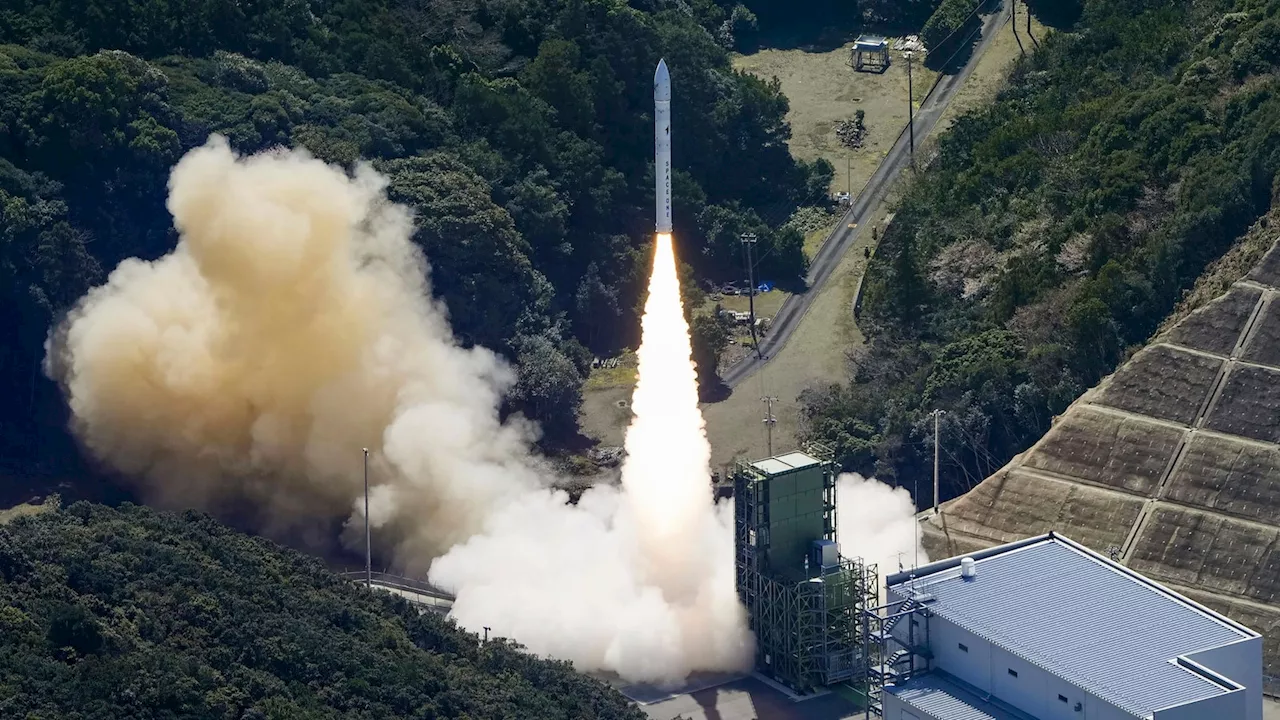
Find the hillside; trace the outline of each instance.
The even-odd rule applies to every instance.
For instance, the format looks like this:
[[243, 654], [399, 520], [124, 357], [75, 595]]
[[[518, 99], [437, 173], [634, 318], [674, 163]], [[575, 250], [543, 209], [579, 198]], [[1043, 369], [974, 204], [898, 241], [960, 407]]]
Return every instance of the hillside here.
[[61, 510], [20, 517], [0, 527], [0, 717], [79, 719], [226, 718], [265, 720], [347, 718], [642, 718], [642, 714], [605, 684], [574, 672], [569, 664], [536, 659], [502, 639], [484, 643], [436, 613], [418, 614], [404, 601], [387, 593], [371, 593], [330, 573], [316, 560], [228, 529], [201, 514], [169, 515], [130, 505], [115, 509], [80, 502]]
[[[1273, 205], [1279, 168], [1280, 76], [1280, 3], [1227, 0], [1130, 1], [1088, 0], [1077, 17], [1039, 15], [1059, 27], [1017, 66], [992, 105], [957, 119], [905, 193], [867, 273], [860, 324], [869, 346], [853, 356], [847, 382], [809, 392], [804, 409], [807, 436], [836, 448], [845, 467], [905, 485], [932, 476], [934, 411], [941, 410], [942, 498], [955, 497], [990, 475], [1049, 431], [1051, 420], [1152, 336], [1211, 262], [1220, 257]], [[1043, 14], [1053, 3], [1036, 3], [1031, 10]]]
[[[942, 506], [942, 513], [925, 527], [928, 552], [950, 556], [1054, 529], [1247, 624], [1265, 636], [1266, 674], [1280, 677], [1280, 301], [1280, 246], [1279, 242], [1257, 264], [1220, 296], [1180, 319], [1056, 419], [1046, 436], [967, 494]], [[1249, 240], [1276, 240], [1277, 229], [1269, 223], [1256, 227]]]
[[43, 3], [20, 0], [0, 8], [0, 329], [9, 341], [0, 348], [0, 394], [11, 399], [0, 412], [0, 454], [15, 464], [67, 464], [62, 401], [41, 370], [49, 328], [124, 258], [155, 259], [172, 249], [177, 238], [165, 201], [169, 172], [177, 160], [218, 132], [244, 155], [278, 146], [301, 147], [342, 166], [371, 161], [391, 180], [393, 199], [411, 206], [419, 222], [415, 239], [430, 261], [432, 292], [447, 305], [453, 330], [463, 343], [487, 346], [511, 361], [520, 373], [508, 407], [539, 420], [552, 447], [574, 442], [580, 385], [593, 357], [634, 342], [642, 275], [653, 226], [652, 75], [660, 56], [672, 67], [679, 134], [674, 192], [682, 255], [698, 277], [736, 277], [741, 267], [737, 231], [758, 234], [764, 273], [780, 282], [800, 282], [805, 266], [800, 232], [778, 229], [799, 205], [825, 201], [831, 168], [795, 162], [787, 151], [786, 99], [775, 84], [732, 70], [727, 48], [734, 38], [713, 33], [726, 13], [714, 3], [633, 3], [611, 0], [570, 3], [529, 0], [255, 2], [134, 2]]

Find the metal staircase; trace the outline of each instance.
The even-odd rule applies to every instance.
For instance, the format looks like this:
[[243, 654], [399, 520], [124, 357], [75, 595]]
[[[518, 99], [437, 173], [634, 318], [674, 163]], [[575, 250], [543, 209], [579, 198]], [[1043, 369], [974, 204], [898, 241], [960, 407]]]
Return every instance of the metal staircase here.
[[[866, 712], [867, 718], [883, 716], [882, 692], [885, 685], [902, 682], [917, 674], [928, 670], [932, 656], [929, 647], [927, 597], [913, 596], [870, 612], [865, 625], [868, 635], [868, 641], [878, 649], [869, 654], [866, 670], [868, 702]], [[903, 637], [892, 632], [904, 618], [920, 618], [919, 629], [912, 623]]]

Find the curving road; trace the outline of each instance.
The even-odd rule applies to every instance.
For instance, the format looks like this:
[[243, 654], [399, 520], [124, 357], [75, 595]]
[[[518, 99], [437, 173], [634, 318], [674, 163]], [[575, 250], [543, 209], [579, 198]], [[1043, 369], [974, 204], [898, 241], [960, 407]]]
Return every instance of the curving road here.
[[[749, 378], [783, 348], [849, 249], [858, 237], [865, 219], [879, 206], [896, 178], [910, 162], [910, 139], [905, 127], [894, 145], [812, 261], [807, 278], [808, 289], [804, 294], [793, 295], [786, 300], [775, 316], [769, 334], [760, 341], [761, 359], [753, 354], [732, 365], [721, 377], [731, 389]], [[1001, 10], [985, 18], [979, 41], [966, 65], [956, 74], [942, 76], [923, 101], [915, 116], [914, 133], [917, 146], [929, 136], [956, 93], [969, 77], [998, 31], [1009, 18], [1010, 6], [1006, 4]]]

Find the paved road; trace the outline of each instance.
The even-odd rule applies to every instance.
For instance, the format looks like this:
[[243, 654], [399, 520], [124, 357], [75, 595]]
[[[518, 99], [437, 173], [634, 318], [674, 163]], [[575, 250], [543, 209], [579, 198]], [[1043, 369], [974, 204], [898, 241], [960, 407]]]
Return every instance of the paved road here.
[[[774, 318], [769, 334], [759, 342], [763, 361], [753, 354], [733, 365], [724, 373], [723, 380], [732, 389], [749, 378], [782, 349], [849, 249], [858, 237], [864, 222], [882, 202], [893, 182], [910, 161], [910, 139], [905, 127], [897, 141], [833, 232], [824, 243], [812, 262], [807, 278], [808, 292], [788, 297]], [[986, 18], [979, 41], [966, 65], [956, 74], [942, 77], [925, 99], [915, 117], [915, 141], [918, 146], [929, 136], [956, 93], [972, 73], [981, 57], [1009, 16], [1008, 4], [1000, 11]]]

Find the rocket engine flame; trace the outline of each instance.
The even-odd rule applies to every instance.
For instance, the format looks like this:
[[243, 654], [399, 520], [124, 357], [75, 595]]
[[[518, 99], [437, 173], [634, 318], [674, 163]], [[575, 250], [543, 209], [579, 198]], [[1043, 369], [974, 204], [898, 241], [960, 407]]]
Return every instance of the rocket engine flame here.
[[566, 505], [564, 497], [539, 495], [518, 500], [496, 515], [487, 532], [453, 549], [431, 567], [431, 581], [458, 593], [453, 615], [464, 627], [486, 627], [518, 639], [533, 650], [573, 660], [580, 669], [609, 669], [633, 680], [675, 685], [696, 670], [741, 670], [749, 667], [754, 647], [735, 588], [731, 505], [713, 503], [709, 468], [710, 450], [698, 401], [689, 330], [684, 317], [671, 234], [659, 234], [655, 244], [654, 262], [643, 319], [637, 383], [632, 400], [633, 418], [626, 436], [621, 490], [600, 486], [587, 491], [576, 506]]
[[625, 439], [627, 459], [622, 471], [622, 484], [640, 530], [639, 540], [648, 576], [659, 579], [664, 593], [673, 598], [689, 598], [706, 572], [705, 561], [695, 549], [712, 511], [713, 501], [710, 480], [710, 448], [698, 402], [696, 371], [691, 359], [691, 339], [682, 306], [671, 234], [659, 234], [656, 239], [654, 263], [642, 324], [642, 342], [638, 352], [638, 373], [632, 401], [633, 417]]

